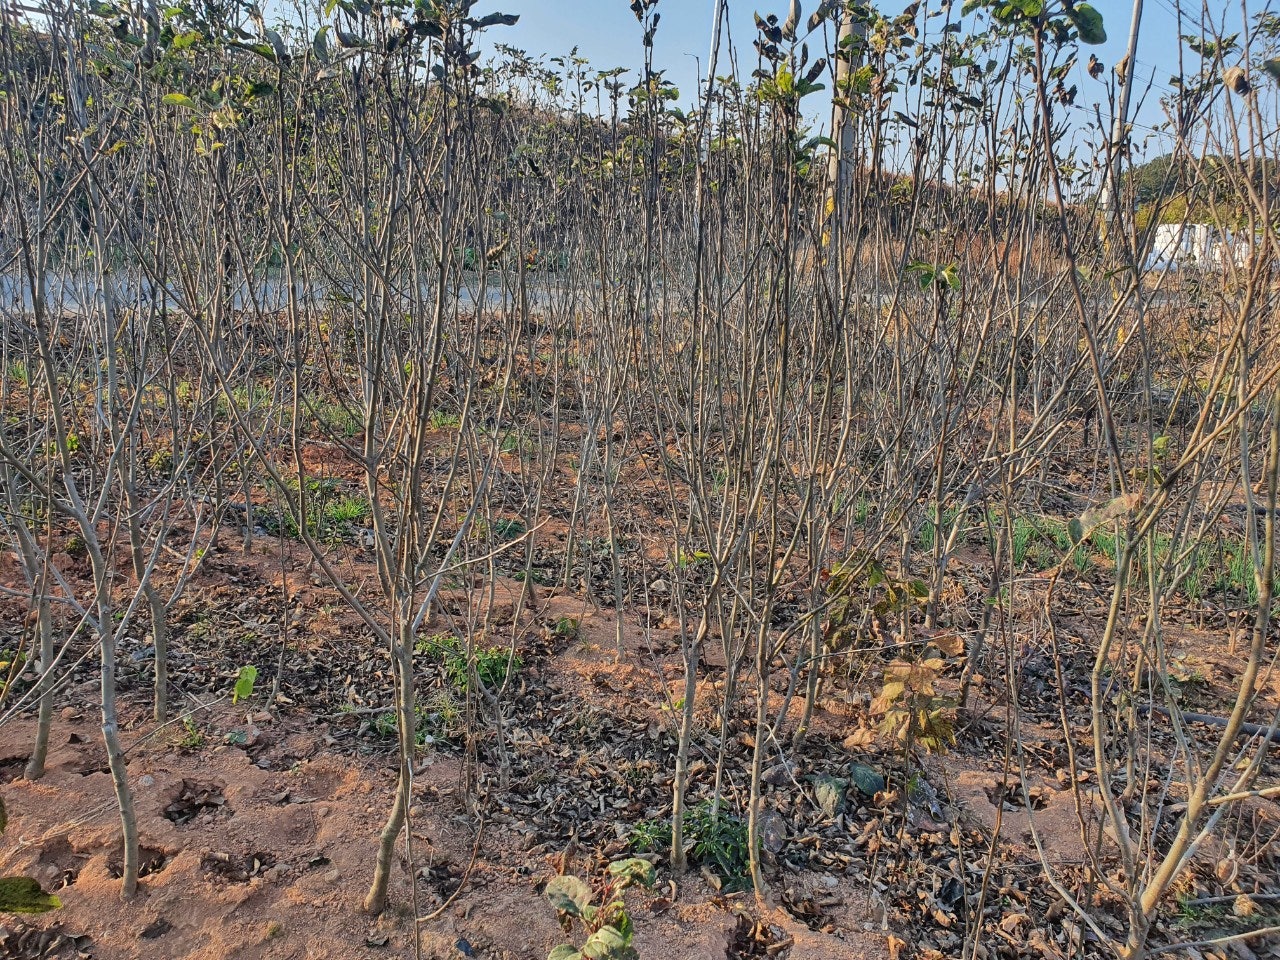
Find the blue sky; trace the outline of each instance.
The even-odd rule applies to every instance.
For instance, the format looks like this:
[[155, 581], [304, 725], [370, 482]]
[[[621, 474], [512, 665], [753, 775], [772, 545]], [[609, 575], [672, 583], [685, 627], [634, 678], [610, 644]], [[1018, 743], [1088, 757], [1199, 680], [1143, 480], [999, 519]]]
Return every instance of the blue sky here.
[[[626, 0], [483, 0], [474, 10], [478, 14], [496, 11], [521, 15], [516, 27], [494, 29], [490, 38], [535, 54], [566, 55], [575, 47], [599, 69], [618, 67], [638, 68], [643, 59], [640, 28]], [[699, 73], [706, 68], [714, 0], [661, 0], [656, 9], [663, 15], [655, 40], [655, 62], [680, 88], [683, 107], [692, 101]], [[1154, 84], [1136, 116], [1138, 141], [1164, 118], [1157, 100], [1169, 87], [1169, 77], [1178, 72], [1178, 35], [1174, 0], [1146, 0], [1137, 62], [1135, 95], [1143, 94], [1149, 81]], [[786, 15], [789, 0], [729, 0], [730, 30], [744, 70], [755, 63], [753, 13]], [[1095, 52], [1109, 69], [1123, 56], [1127, 41], [1132, 6], [1129, 0], [1092, 0], [1104, 18], [1109, 40], [1102, 46], [1085, 50]], [[1088, 78], [1081, 66], [1074, 81], [1080, 89], [1078, 100], [1082, 122], [1093, 116], [1092, 105], [1106, 97], [1105, 84]], [[1227, 0], [1217, 0], [1209, 5], [1222, 11], [1229, 27], [1239, 24], [1239, 5]], [[897, 14], [907, 5], [905, 0], [884, 0], [878, 5], [886, 14]], [[1199, 14], [1200, 0], [1182, 0], [1184, 9]], [[817, 0], [804, 0], [801, 7], [806, 18], [817, 4]], [[938, 0], [924, 0], [922, 7], [939, 7]], [[1250, 9], [1260, 9], [1264, 3], [1249, 0]], [[1153, 142], [1152, 156], [1164, 151]]]

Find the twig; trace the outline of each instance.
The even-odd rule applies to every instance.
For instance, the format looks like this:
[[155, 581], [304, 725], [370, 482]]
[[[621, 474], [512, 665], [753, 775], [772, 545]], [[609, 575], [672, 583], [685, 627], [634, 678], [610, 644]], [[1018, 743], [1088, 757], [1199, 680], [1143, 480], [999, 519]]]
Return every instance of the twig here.
[[1272, 934], [1280, 934], [1280, 926], [1271, 926], [1213, 939], [1196, 941], [1185, 941], [1160, 948], [1160, 954], [1168, 954], [1189, 949], [1210, 946], [1222, 946]]
[[[1263, 736], [1274, 742], [1280, 743], [1280, 729], [1274, 729], [1269, 725], [1246, 722], [1241, 724], [1239, 733], [1243, 736]], [[1192, 712], [1179, 712], [1182, 720], [1225, 729], [1229, 722], [1228, 718]], [[1141, 705], [1139, 712], [1153, 712], [1168, 716], [1172, 715], [1168, 708], [1157, 705]]]
[[1182, 901], [1182, 905], [1190, 907], [1211, 905], [1236, 901], [1241, 896], [1246, 896], [1251, 900], [1259, 902], [1269, 902], [1280, 901], [1280, 893], [1262, 894], [1243, 893], [1232, 895], [1205, 897]]
[[329, 715], [334, 717], [338, 717], [372, 715], [381, 714], [393, 711], [395, 709], [394, 705], [386, 705], [388, 706], [353, 708], [343, 708]]
[[422, 917], [417, 918], [418, 923], [429, 923], [439, 918], [454, 902], [464, 889], [478, 859], [478, 853], [485, 829], [486, 821], [481, 817], [470, 860], [454, 892], [434, 911]]

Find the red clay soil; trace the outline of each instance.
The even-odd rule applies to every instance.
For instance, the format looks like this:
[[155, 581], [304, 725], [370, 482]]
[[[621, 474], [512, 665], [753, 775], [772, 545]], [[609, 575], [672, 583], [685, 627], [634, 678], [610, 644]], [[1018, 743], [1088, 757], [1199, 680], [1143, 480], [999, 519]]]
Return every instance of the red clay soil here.
[[[186, 960], [372, 960], [413, 957], [411, 907], [403, 861], [392, 891], [394, 907], [378, 919], [364, 914], [360, 905], [371, 876], [372, 852], [387, 809], [395, 769], [387, 755], [367, 759], [341, 755], [327, 746], [325, 724], [263, 713], [220, 713], [200, 744], [176, 745], [172, 737], [144, 739], [148, 724], [127, 735], [129, 777], [135, 791], [144, 876], [134, 900], [120, 900], [118, 822], [98, 731], [90, 719], [69, 708], [55, 724], [47, 775], [34, 783], [19, 778], [33, 730], [28, 721], [9, 724], [0, 749], [0, 791], [8, 806], [9, 826], [0, 849], [0, 873], [33, 875], [63, 900], [63, 909], [42, 916], [3, 920], [0, 957], [182, 958]], [[531, 856], [500, 829], [488, 830], [459, 897], [436, 919], [422, 925], [422, 957], [540, 960], [565, 937], [540, 889], [560, 865], [557, 857]], [[739, 918], [755, 901], [745, 895], [719, 896], [696, 874], [679, 883], [662, 874], [658, 890], [629, 892], [639, 957], [660, 960], [726, 957], [750, 922]], [[467, 870], [476, 835], [455, 800], [460, 766], [451, 758], [427, 764], [418, 780], [413, 834], [420, 875], [418, 913], [433, 913]], [[884, 955], [885, 937], [864, 931], [865, 911], [849, 906], [835, 935], [815, 933], [778, 908], [764, 920], [782, 958], [840, 957], [877, 959]], [[586, 857], [569, 862], [570, 870], [587, 870]]]

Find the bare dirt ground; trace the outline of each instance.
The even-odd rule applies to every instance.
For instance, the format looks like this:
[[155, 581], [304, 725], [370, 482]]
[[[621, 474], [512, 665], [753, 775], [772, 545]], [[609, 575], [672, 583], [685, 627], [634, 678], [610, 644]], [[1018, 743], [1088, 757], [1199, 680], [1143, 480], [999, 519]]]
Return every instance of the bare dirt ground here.
[[[145, 874], [138, 897], [127, 905], [119, 899], [118, 823], [94, 725], [71, 710], [56, 726], [48, 774], [36, 784], [12, 779], [3, 789], [15, 827], [6, 838], [3, 868], [35, 876], [64, 900], [64, 910], [22, 924], [8, 922], [3, 957], [82, 955], [101, 958], [366, 958], [413, 957], [411, 911], [403, 876], [397, 889], [400, 906], [381, 918], [370, 918], [359, 909], [393, 771], [383, 762], [342, 757], [326, 751], [324, 728], [262, 713], [221, 715], [218, 727], [249, 731], [252, 744], [179, 749], [156, 739], [130, 752], [129, 773], [136, 790]], [[470, 871], [465, 894], [423, 929], [423, 954], [428, 957], [539, 958], [564, 939], [538, 886], [554, 872], [544, 859], [509, 847], [495, 831]], [[737, 935], [744, 897], [719, 897], [697, 876], [632, 897], [639, 951], [644, 958], [726, 957]], [[457, 789], [457, 764], [446, 760], [429, 766], [420, 780], [414, 831], [424, 888], [451, 889], [467, 866], [474, 837], [437, 798]], [[846, 930], [842, 936], [814, 934], [781, 911], [771, 919], [795, 942], [790, 956], [877, 956], [883, 940]], [[0, 760], [7, 781], [26, 757], [17, 749], [31, 729], [15, 724]], [[421, 907], [438, 907], [439, 897]]]
[[[192, 604], [201, 607], [172, 652], [193, 678], [184, 702], [192, 718], [157, 729], [150, 719], [143, 668], [125, 676], [124, 738], [142, 842], [143, 880], [133, 902], [119, 899], [119, 824], [97, 723], [90, 663], [61, 697], [45, 777], [32, 783], [21, 778], [35, 729], [30, 718], [7, 724], [0, 750], [0, 787], [11, 821], [0, 848], [0, 872], [31, 875], [62, 899], [63, 909], [42, 916], [4, 919], [0, 958], [373, 958], [413, 956], [413, 903], [404, 848], [390, 911], [375, 919], [360, 910], [396, 773], [392, 742], [370, 727], [376, 712], [358, 705], [363, 694], [375, 700], [387, 692], [373, 687], [385, 665], [302, 574], [294, 596], [315, 613], [289, 654], [277, 709], [265, 709], [265, 696], [233, 708], [225, 694], [241, 649], [228, 632], [252, 620], [280, 580], [271, 560], [228, 553]], [[489, 764], [478, 764], [481, 810], [474, 814], [462, 802], [465, 758], [454, 743], [423, 751], [412, 813], [417, 901], [423, 957], [542, 958], [566, 937], [540, 890], [561, 871], [592, 878], [627, 849], [625, 826], [659, 814], [670, 784], [666, 766], [653, 761], [670, 753], [672, 717], [662, 688], [678, 673], [669, 631], [646, 631], [642, 646], [615, 657], [613, 618], [572, 597], [544, 596], [536, 610], [512, 616], [519, 583], [503, 581], [489, 614], [540, 638], [520, 651], [526, 665], [514, 696], [521, 721], [509, 722], [510, 788], [500, 792]], [[865, 885], [834, 870], [806, 873], [793, 866], [780, 878], [778, 902], [761, 910], [750, 893], [717, 890], [720, 880], [696, 870], [679, 879], [662, 870], [657, 888], [628, 892], [639, 955], [653, 960], [769, 954], [797, 958], [886, 956], [885, 910], [871, 908]], [[582, 625], [575, 641], [550, 644], [546, 627], [570, 615]], [[460, 612], [486, 590], [454, 590], [444, 601]], [[620, 746], [636, 736], [651, 747], [620, 761]], [[803, 923], [783, 902], [804, 904], [821, 923]], [[609, 766], [603, 790], [582, 790]], [[693, 777], [705, 786], [707, 763], [701, 762]], [[605, 798], [611, 783], [625, 793]]]
[[[598, 881], [610, 861], [639, 852], [658, 862], [657, 887], [627, 892], [640, 958], [943, 959], [977, 942], [981, 959], [1097, 955], [1057, 890], [1044, 881], [1044, 862], [1073, 897], [1089, 897], [1104, 929], [1122, 935], [1123, 919], [1089, 874], [1084, 826], [1091, 825], [1088, 769], [1071, 770], [1054, 681], [1059, 666], [1068, 684], [1071, 735], [1083, 740], [1092, 639], [1105, 607], [1097, 567], [1059, 584], [1058, 652], [1033, 628], [1046, 588], [1042, 573], [1024, 576], [1009, 607], [1010, 623], [957, 726], [958, 743], [947, 756], [905, 758], [878, 733], [868, 699], [887, 660], [853, 659], [831, 673], [803, 750], [770, 749], [761, 820], [768, 896], [764, 903], [705, 865], [673, 878], [662, 852], [635, 849], [635, 828], [669, 816], [677, 714], [684, 681], [674, 609], [662, 589], [666, 552], [641, 519], [625, 557], [630, 603], [615, 615], [604, 561], [575, 565], [568, 590], [561, 583], [565, 529], [549, 522], [528, 549], [536, 579], [526, 591], [517, 559], [487, 578], [467, 576], [449, 584], [425, 633], [473, 637], [477, 649], [512, 650], [520, 662], [496, 698], [467, 694], [428, 645], [417, 656], [421, 732], [409, 852], [402, 843], [389, 912], [372, 918], [360, 910], [396, 772], [389, 660], [296, 542], [261, 535], [247, 554], [233, 535], [209, 552], [173, 613], [170, 658], [174, 705], [191, 716], [158, 729], [150, 718], [150, 663], [145, 635], [122, 644], [123, 736], [144, 849], [142, 889], [129, 904], [119, 898], [120, 833], [97, 718], [94, 650], [72, 643], [71, 658], [85, 656], [59, 695], [47, 776], [33, 783], [21, 779], [35, 728], [29, 713], [0, 731], [0, 791], [10, 825], [0, 841], [0, 873], [27, 873], [63, 899], [61, 911], [1, 921], [0, 958], [412, 958], [416, 916], [422, 957], [539, 960], [568, 939], [542, 890], [561, 871]], [[1191, 915], [1171, 909], [1155, 936], [1168, 942], [1241, 929], [1230, 898], [1260, 895], [1250, 926], [1267, 923], [1276, 881], [1280, 805], [1261, 799], [1200, 853], [1178, 895], [1211, 906]], [[712, 797], [717, 757], [725, 756], [724, 808], [745, 811], [755, 706], [740, 695], [722, 744], [718, 717], [725, 689], [725, 655], [714, 636], [700, 665], [689, 794], [691, 806]], [[1230, 707], [1238, 624], [1200, 603], [1170, 633], [1185, 708], [1215, 715]], [[949, 576], [944, 599], [956, 630], [972, 626], [985, 588], [960, 553]], [[355, 539], [334, 547], [330, 563], [354, 591], [376, 590], [373, 560]], [[233, 706], [229, 695], [239, 668], [256, 663], [259, 688], [248, 702]], [[23, 601], [0, 597], [10, 648], [27, 611]], [[1005, 664], [1017, 662], [1018, 727], [1011, 738]], [[866, 795], [851, 782], [855, 765], [887, 778], [886, 789]], [[64, 552], [57, 561], [78, 588], [89, 588], [87, 564]], [[1158, 715], [1152, 718], [1153, 754], [1172, 742]], [[786, 678], [779, 674], [769, 694], [772, 715], [784, 705]], [[1263, 705], [1280, 700], [1279, 679], [1263, 677]], [[20, 583], [12, 558], [0, 556], [0, 580]], [[1278, 775], [1274, 750], [1263, 778]]]

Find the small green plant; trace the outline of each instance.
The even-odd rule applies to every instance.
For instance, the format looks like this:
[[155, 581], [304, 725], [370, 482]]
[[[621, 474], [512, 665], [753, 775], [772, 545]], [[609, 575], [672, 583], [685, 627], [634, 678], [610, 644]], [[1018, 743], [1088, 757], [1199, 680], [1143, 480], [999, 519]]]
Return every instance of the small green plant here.
[[498, 518], [493, 521], [493, 531], [496, 536], [504, 540], [512, 540], [518, 538], [526, 532], [526, 526], [521, 520], [509, 518]]
[[240, 386], [233, 388], [230, 392], [230, 403], [225, 392], [219, 396], [216, 403], [216, 412], [221, 417], [226, 417], [231, 414], [232, 404], [243, 413], [251, 410], [259, 410], [270, 407], [273, 397], [272, 389], [261, 383], [255, 383], [250, 386]]
[[381, 739], [390, 739], [395, 737], [397, 732], [397, 718], [394, 710], [374, 715], [370, 725], [371, 730]]
[[1213, 570], [1215, 557], [1213, 552], [1207, 544], [1199, 544], [1188, 561], [1190, 567], [1183, 582], [1183, 588], [1189, 599], [1196, 601], [1203, 600], [1214, 588]]
[[[438, 691], [427, 701], [419, 700], [415, 705], [415, 743], [420, 749], [429, 746], [438, 740], [447, 740], [455, 735], [460, 711], [456, 702], [447, 691]], [[368, 727], [377, 738], [385, 740], [395, 739], [398, 734], [398, 713], [394, 710], [388, 710], [373, 716]]]
[[1188, 931], [1212, 928], [1219, 928], [1232, 917], [1231, 903], [1197, 903], [1187, 895], [1179, 898], [1176, 915], [1174, 920], [1178, 927]]
[[[505, 682], [509, 673], [519, 670], [522, 665], [521, 659], [502, 647], [494, 647], [475, 651], [475, 668], [477, 677], [484, 686], [490, 688], [498, 686]], [[454, 677], [455, 686], [466, 687], [465, 674], [461, 683]]]
[[[62, 904], [58, 897], [45, 892], [37, 880], [24, 876], [2, 876], [0, 880], [0, 914], [38, 914], [60, 908]], [[7, 811], [3, 798], [0, 798], [0, 834], [4, 833], [7, 827]]]
[[334, 435], [349, 439], [360, 435], [364, 429], [364, 424], [360, 413], [344, 404], [325, 401], [316, 401], [310, 404], [314, 416], [319, 426]]
[[[750, 885], [749, 831], [746, 821], [723, 808], [718, 809], [708, 800], [686, 809], [683, 816], [683, 835], [687, 844], [686, 853], [690, 863], [711, 869], [721, 881], [725, 890], [731, 892], [747, 889]], [[669, 849], [672, 841], [671, 825], [668, 820], [655, 819], [641, 822], [633, 828], [630, 838], [631, 848], [638, 852], [661, 852]]]
[[[928, 510], [925, 518], [921, 523], [918, 536], [918, 540], [922, 549], [928, 551], [933, 549], [938, 532], [937, 517], [934, 509], [931, 505]], [[960, 506], [953, 505], [944, 509], [942, 514], [941, 525], [944, 531], [950, 528], [960, 516], [963, 510]]]
[[1118, 556], [1118, 537], [1111, 528], [1097, 527], [1089, 534], [1088, 538], [1105, 559], [1114, 565]]
[[216, 625], [208, 611], [199, 611], [194, 613], [187, 627], [187, 635], [193, 640], [200, 640], [209, 638], [215, 631]]
[[[453, 687], [459, 690], [466, 690], [469, 684], [468, 658], [461, 640], [452, 634], [443, 633], [427, 638], [420, 638], [416, 646], [417, 652], [432, 657], [443, 664], [446, 675]], [[475, 676], [486, 689], [500, 686], [511, 672], [519, 670], [523, 665], [521, 658], [505, 647], [496, 646], [485, 648], [477, 648], [474, 653]]]
[[205, 741], [204, 735], [192, 717], [188, 715], [182, 718], [183, 733], [178, 737], [177, 746], [186, 749], [197, 749], [203, 745]]
[[1224, 587], [1243, 595], [1250, 604], [1256, 602], [1258, 592], [1251, 559], [1247, 543], [1242, 543], [1228, 554]]
[[269, 511], [262, 521], [262, 526], [268, 534], [298, 538], [301, 532], [294, 512], [301, 493], [305, 492], [307, 511], [307, 531], [311, 536], [327, 540], [339, 539], [348, 532], [352, 522], [358, 522], [372, 511], [366, 499], [356, 496], [340, 496], [340, 480], [335, 477], [312, 477], [307, 479], [304, 487], [294, 478], [286, 477], [283, 484], [277, 510]]
[[502, 454], [525, 456], [531, 455], [536, 450], [536, 444], [533, 438], [524, 436], [522, 432], [509, 432], [503, 436], [500, 447]]
[[671, 840], [671, 828], [669, 822], [659, 819], [639, 821], [631, 830], [629, 842], [632, 849], [639, 852], [661, 852], [669, 847]]
[[449, 741], [458, 734], [461, 711], [457, 702], [448, 690], [438, 690], [425, 703], [420, 701], [416, 704], [417, 720], [416, 742], [419, 747], [425, 747], [438, 740]]
[[[1032, 517], [1017, 515], [1011, 519], [1011, 559], [1016, 568], [1021, 568], [1029, 564], [1037, 570], [1048, 570], [1058, 565], [1065, 557], [1069, 558], [1076, 572], [1083, 574], [1093, 565], [1092, 555], [1085, 544], [1074, 541], [1070, 522], [1050, 517]], [[999, 510], [992, 509], [987, 515], [988, 546], [993, 552], [1006, 518]], [[1089, 539], [1097, 543], [1096, 538], [1100, 531], [1095, 530]]]
[[1026, 518], [1019, 516], [1013, 519], [1012, 526], [1012, 557], [1015, 568], [1020, 568], [1025, 565], [1032, 545], [1037, 538], [1037, 533], [1034, 525]]
[[443, 632], [428, 636], [419, 636], [415, 645], [415, 652], [422, 655], [426, 655], [436, 659], [440, 658], [446, 653], [457, 652], [459, 645], [458, 639], [451, 634]]
[[913, 275], [919, 287], [923, 291], [933, 287], [949, 289], [957, 289], [961, 285], [955, 262], [944, 265], [927, 263], [923, 261], [914, 261], [907, 265], [906, 271]]
[[[527, 573], [527, 579], [541, 586], [549, 586], [556, 582], [556, 578], [546, 571], [535, 567]], [[518, 570], [511, 575], [511, 579], [520, 584], [525, 581], [526, 574], [524, 570]]]
[[256, 667], [252, 665], [245, 665], [240, 668], [233, 689], [233, 704], [252, 696], [258, 673]]
[[918, 661], [896, 660], [885, 671], [885, 680], [880, 694], [871, 704], [872, 712], [882, 717], [881, 732], [901, 745], [905, 755], [910, 755], [916, 743], [929, 752], [943, 753], [955, 740], [952, 712], [955, 703], [937, 693], [936, 684], [946, 667], [946, 657], [957, 657], [963, 652], [963, 641], [957, 635], [935, 638], [926, 648]]
[[864, 494], [859, 494], [853, 505], [853, 522], [859, 526], [864, 526], [870, 518], [875, 508], [875, 506], [871, 499]]
[[566, 943], [556, 947], [548, 954], [548, 960], [635, 960], [639, 956], [632, 945], [634, 930], [623, 896], [624, 889], [633, 885], [652, 887], [655, 880], [654, 866], [645, 859], [629, 858], [609, 864], [607, 874], [595, 890], [580, 878], [568, 875], [555, 877], [546, 885], [545, 894], [557, 913], [566, 935], [571, 933], [575, 924], [580, 925], [586, 936], [580, 948]]
[[[1077, 573], [1082, 574], [1088, 572], [1093, 565], [1093, 559], [1090, 553], [1083, 544], [1076, 544], [1073, 539], [1071, 523], [1058, 520], [1051, 519], [1045, 521], [1044, 528], [1046, 534], [1061, 554], [1069, 555], [1072, 563]], [[1052, 561], [1056, 562], [1056, 554]]]
[[371, 514], [371, 507], [369, 502], [366, 498], [355, 496], [345, 496], [339, 498], [326, 506], [323, 520], [332, 528], [342, 528], [363, 524]]
[[922, 550], [926, 551], [931, 551], [934, 546], [937, 533], [936, 526], [931, 514], [921, 522], [917, 538], [917, 540]]
[[1158, 570], [1164, 567], [1167, 562], [1172, 549], [1172, 538], [1167, 534], [1155, 533], [1147, 540], [1141, 542], [1139, 550], [1139, 559], [1144, 577], [1153, 568]]
[[705, 550], [696, 550], [691, 553], [678, 551], [675, 565], [676, 569], [683, 570], [703, 565], [711, 561], [712, 557], [711, 553]]
[[825, 647], [831, 651], [860, 648], [865, 645], [883, 643], [882, 624], [895, 617], [921, 606], [928, 595], [928, 587], [922, 580], [895, 575], [876, 557], [865, 551], [855, 550], [849, 557], [820, 572], [828, 600], [828, 617], [823, 629]]
[[[1225, 569], [1219, 579], [1219, 588], [1240, 597], [1249, 605], [1256, 605], [1260, 598], [1250, 544], [1247, 539], [1242, 538], [1239, 542], [1234, 544], [1227, 550], [1225, 558]], [[1273, 584], [1273, 593], [1280, 593], [1280, 571], [1277, 571]]]
[[172, 473], [174, 463], [172, 451], [166, 447], [155, 450], [148, 460], [148, 465], [149, 469], [158, 474], [164, 475]]
[[581, 631], [578, 619], [566, 616], [563, 616], [557, 619], [553, 629], [553, 634], [557, 637], [571, 641], [576, 641], [581, 639]]
[[444, 411], [434, 411], [431, 415], [431, 426], [438, 430], [456, 428], [460, 423], [460, 417], [457, 413], [453, 413]]

